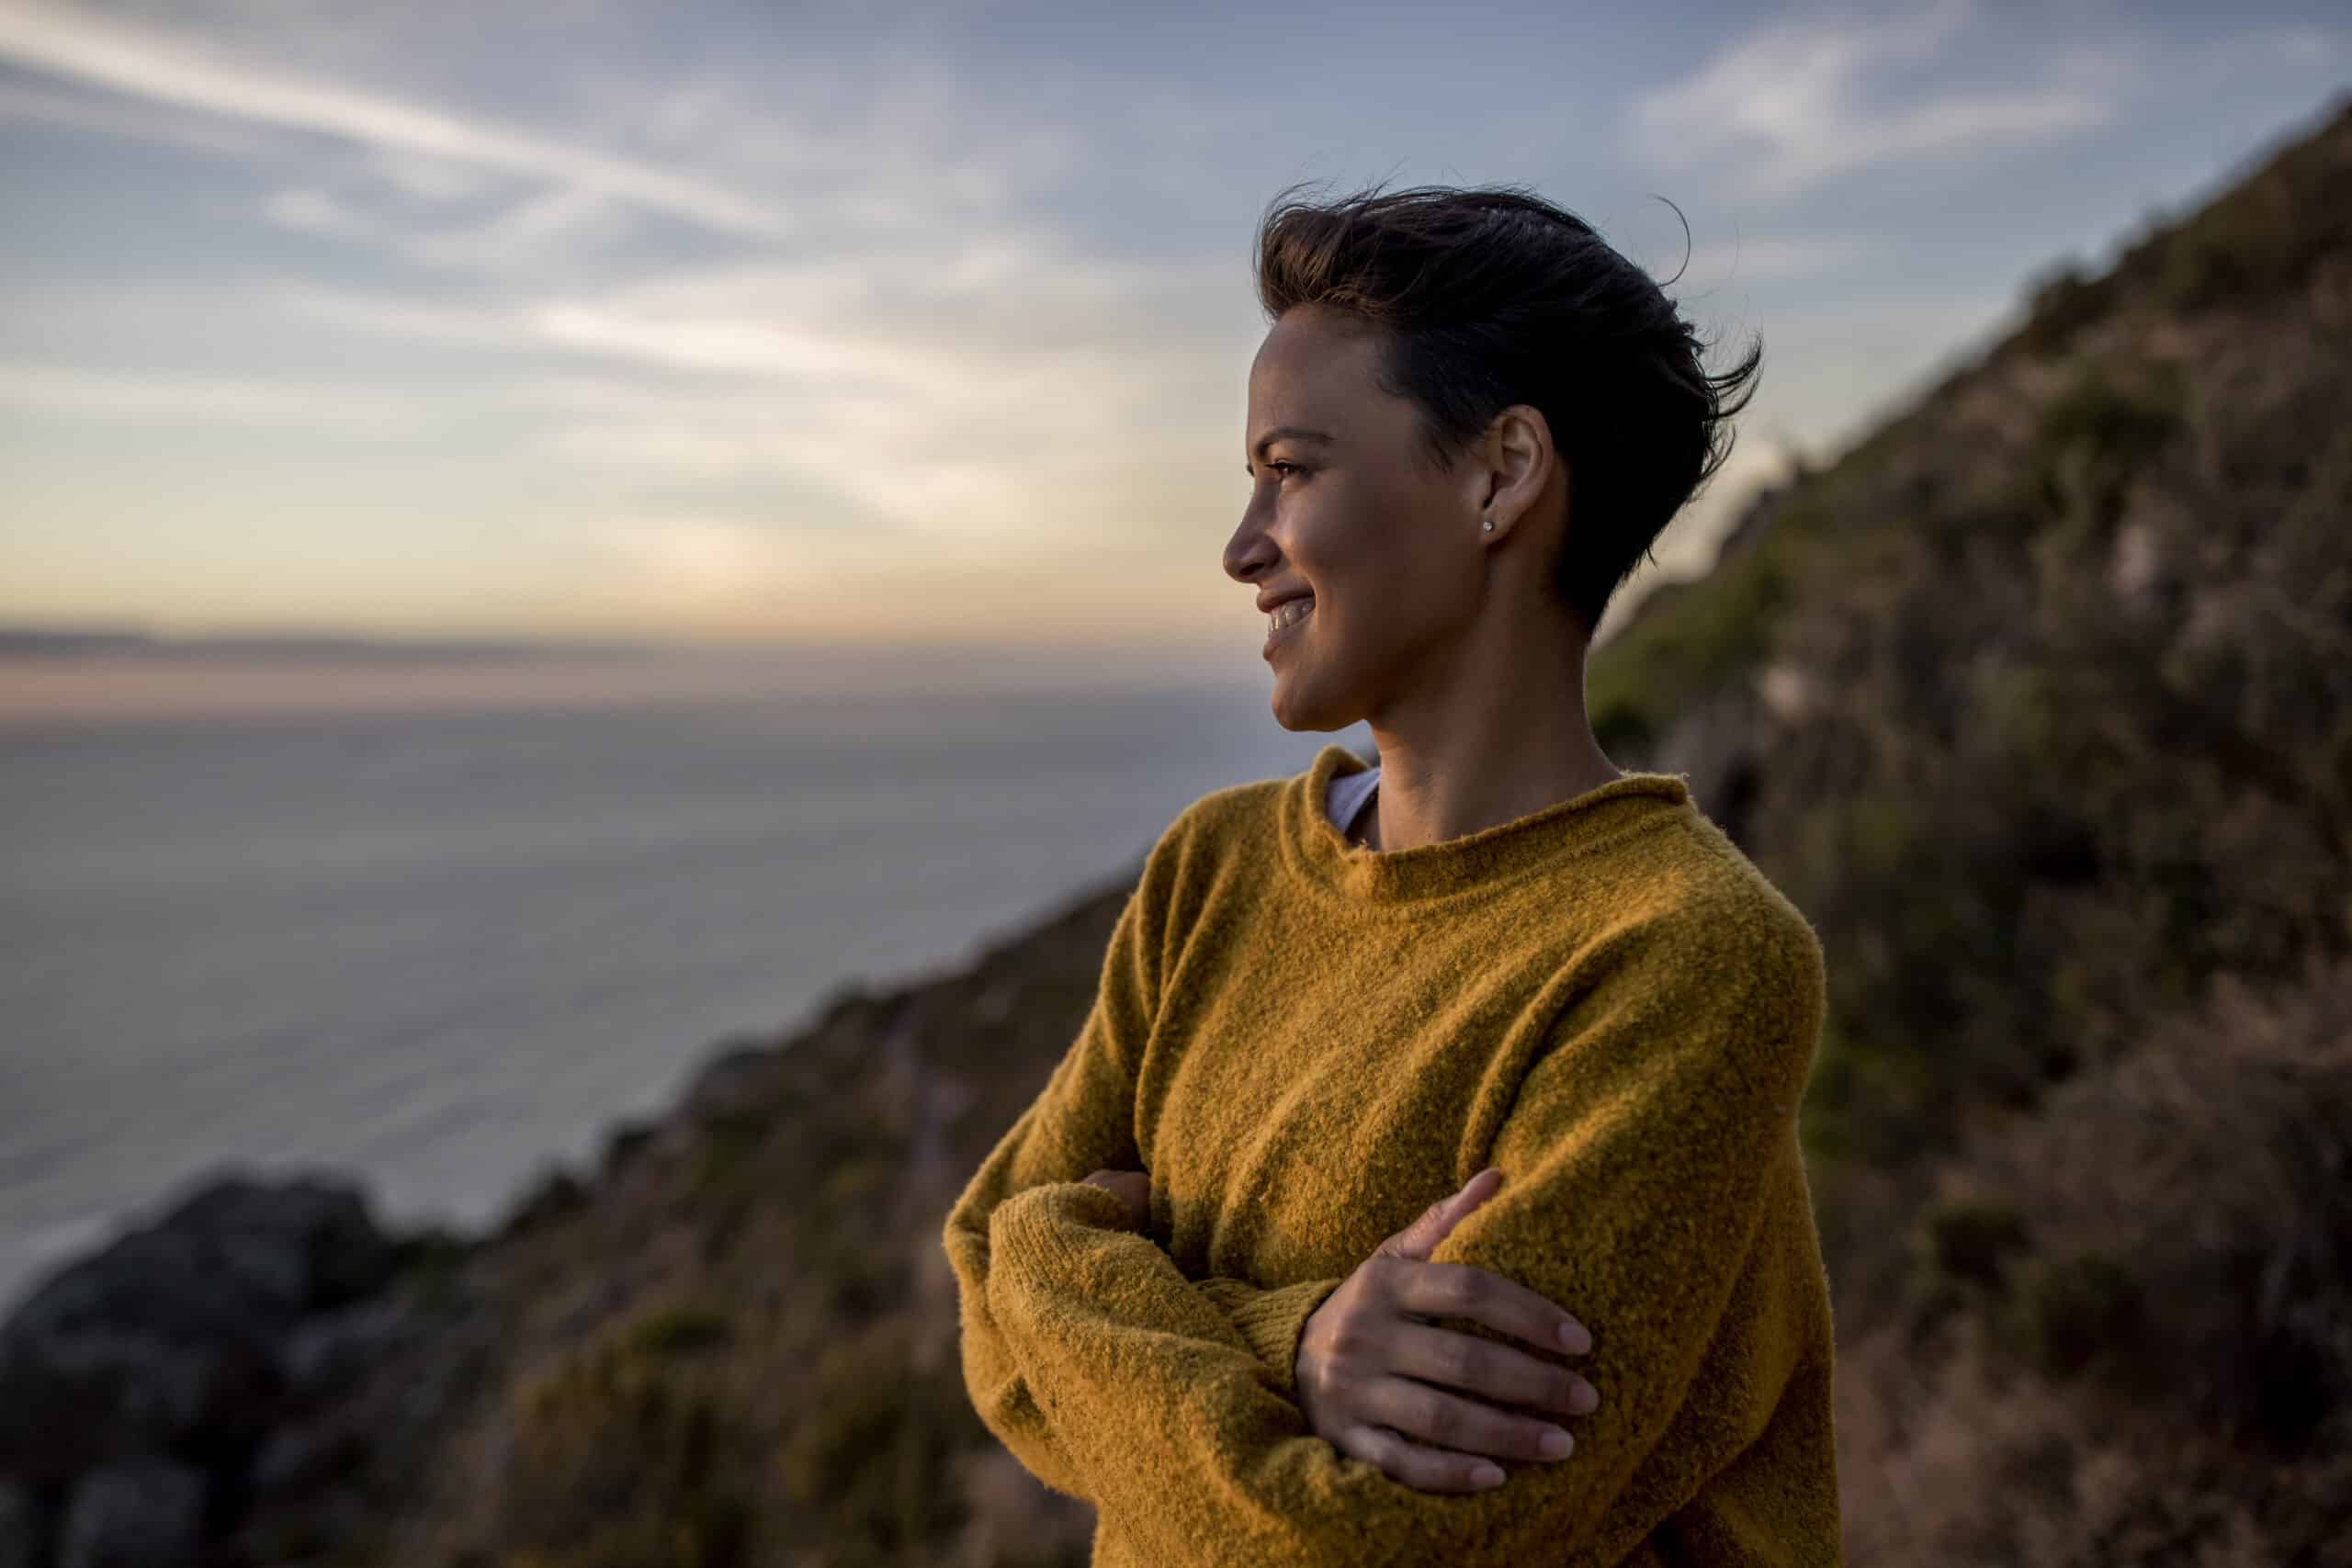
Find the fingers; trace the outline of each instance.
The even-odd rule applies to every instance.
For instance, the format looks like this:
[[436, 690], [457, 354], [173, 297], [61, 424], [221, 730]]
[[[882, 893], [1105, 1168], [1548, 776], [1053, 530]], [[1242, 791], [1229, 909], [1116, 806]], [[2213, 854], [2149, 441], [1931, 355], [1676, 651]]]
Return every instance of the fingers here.
[[1429, 1260], [1434, 1247], [1501, 1186], [1502, 1171], [1490, 1166], [1381, 1245], [1346, 1286], [1344, 1312], [1310, 1318], [1301, 1348], [1312, 1340], [1326, 1388], [1312, 1420], [1318, 1435], [1404, 1484], [1432, 1492], [1470, 1492], [1502, 1483], [1505, 1475], [1494, 1459], [1557, 1462], [1574, 1450], [1574, 1438], [1546, 1415], [1580, 1416], [1599, 1406], [1599, 1391], [1577, 1373], [1515, 1349], [1429, 1322], [1444, 1316], [1467, 1319], [1547, 1351], [1584, 1355], [1594, 1342], [1588, 1327], [1545, 1296], [1487, 1269]]
[[1419, 1491], [1434, 1493], [1467, 1493], [1486, 1490], [1502, 1483], [1504, 1472], [1491, 1461], [1473, 1455], [1448, 1452], [1411, 1442], [1389, 1428], [1356, 1424], [1341, 1433], [1335, 1445], [1350, 1455], [1375, 1467], [1390, 1479]]
[[1363, 1417], [1391, 1428], [1408, 1441], [1476, 1458], [1488, 1456], [1528, 1462], [1554, 1462], [1566, 1458], [1573, 1451], [1574, 1439], [1565, 1427], [1538, 1416], [1507, 1411], [1475, 1398], [1402, 1377], [1385, 1377], [1366, 1387], [1354, 1409]]
[[1375, 1417], [1394, 1412], [1387, 1425], [1355, 1424], [1343, 1434], [1340, 1448], [1378, 1468], [1393, 1480], [1422, 1491], [1460, 1493], [1484, 1490], [1502, 1483], [1505, 1472], [1487, 1456], [1534, 1462], [1558, 1462], [1573, 1452], [1573, 1438], [1561, 1427], [1538, 1420], [1517, 1416], [1402, 1379], [1385, 1379], [1371, 1402]]
[[1440, 1327], [1413, 1325], [1401, 1327], [1387, 1343], [1386, 1362], [1390, 1371], [1502, 1404], [1527, 1406], [1553, 1416], [1587, 1415], [1599, 1406], [1600, 1393], [1593, 1384], [1577, 1373], [1510, 1348]]
[[1094, 1185], [1113, 1193], [1125, 1207], [1131, 1225], [1138, 1231], [1148, 1230], [1149, 1224], [1150, 1194], [1148, 1175], [1143, 1172], [1101, 1169], [1084, 1179], [1085, 1184]]
[[1499, 1168], [1488, 1167], [1477, 1173], [1447, 1201], [1445, 1227], [1449, 1230], [1454, 1223], [1478, 1206], [1499, 1187], [1501, 1179]]
[[1461, 1220], [1488, 1198], [1500, 1184], [1500, 1168], [1490, 1167], [1479, 1172], [1453, 1194], [1430, 1206], [1414, 1223], [1385, 1243], [1379, 1250], [1398, 1257], [1424, 1259]]
[[1591, 1349], [1590, 1331], [1572, 1315], [1538, 1292], [1490, 1270], [1469, 1265], [1408, 1260], [1413, 1266], [1392, 1269], [1389, 1284], [1401, 1309], [1425, 1316], [1459, 1316], [1468, 1318], [1544, 1349], [1582, 1356]]

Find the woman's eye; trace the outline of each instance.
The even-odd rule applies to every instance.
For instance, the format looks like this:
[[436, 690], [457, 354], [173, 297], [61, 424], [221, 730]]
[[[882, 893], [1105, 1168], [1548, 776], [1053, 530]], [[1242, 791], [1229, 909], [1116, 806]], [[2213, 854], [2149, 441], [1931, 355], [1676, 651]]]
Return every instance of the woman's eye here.
[[1287, 462], [1276, 461], [1265, 465], [1271, 468], [1281, 470], [1296, 471], [1299, 466]]

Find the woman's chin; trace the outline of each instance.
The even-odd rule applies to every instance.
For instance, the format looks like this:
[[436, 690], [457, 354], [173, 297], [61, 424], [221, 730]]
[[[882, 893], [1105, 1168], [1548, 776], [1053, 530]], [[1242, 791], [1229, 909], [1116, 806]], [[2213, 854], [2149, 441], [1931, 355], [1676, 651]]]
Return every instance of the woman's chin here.
[[1277, 669], [1269, 705], [1272, 716], [1281, 727], [1292, 732], [1330, 732], [1349, 727], [1359, 716], [1343, 712], [1345, 705], [1319, 698], [1290, 671]]

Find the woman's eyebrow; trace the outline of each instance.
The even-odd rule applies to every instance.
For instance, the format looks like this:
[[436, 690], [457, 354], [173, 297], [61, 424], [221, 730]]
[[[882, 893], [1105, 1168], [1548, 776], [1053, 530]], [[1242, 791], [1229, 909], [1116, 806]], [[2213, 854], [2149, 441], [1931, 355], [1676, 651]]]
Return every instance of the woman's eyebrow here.
[[1336, 442], [1336, 437], [1326, 433], [1295, 426], [1284, 425], [1270, 430], [1260, 436], [1251, 450], [1250, 459], [1263, 460], [1268, 447], [1276, 441], [1285, 438], [1328, 445]]

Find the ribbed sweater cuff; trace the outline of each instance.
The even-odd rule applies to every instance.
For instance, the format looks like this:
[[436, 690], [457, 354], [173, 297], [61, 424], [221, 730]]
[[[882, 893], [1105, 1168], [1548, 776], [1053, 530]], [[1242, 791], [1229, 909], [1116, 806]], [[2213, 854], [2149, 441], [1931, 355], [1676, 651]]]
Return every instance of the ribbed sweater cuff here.
[[1344, 1280], [1340, 1279], [1314, 1280], [1277, 1288], [1256, 1288], [1237, 1280], [1218, 1279], [1200, 1282], [1197, 1287], [1223, 1308], [1250, 1348], [1272, 1376], [1274, 1388], [1287, 1402], [1298, 1403], [1295, 1371], [1295, 1355], [1306, 1321]]
[[[991, 1215], [992, 1246], [1015, 1272], [1042, 1268], [1047, 1277], [1066, 1278], [1076, 1258], [1064, 1226], [1070, 1222], [1129, 1233], [1125, 1207], [1117, 1195], [1090, 1183], [1043, 1183], [1001, 1202]], [[1218, 1278], [1193, 1283], [1195, 1290], [1227, 1318], [1269, 1375], [1271, 1384], [1287, 1402], [1297, 1403], [1295, 1356], [1305, 1322], [1345, 1280], [1321, 1279], [1274, 1288], [1260, 1288], [1239, 1280]]]
[[[1117, 1195], [1091, 1183], [1043, 1183], [1001, 1202], [991, 1215], [992, 1247], [1013, 1274], [1030, 1273], [1031, 1278], [1071, 1280], [1073, 1265], [1084, 1269], [1070, 1244], [1070, 1224], [1137, 1235], [1128, 1227], [1126, 1207]], [[1194, 1290], [1222, 1313], [1269, 1374], [1270, 1385], [1290, 1403], [1298, 1402], [1294, 1361], [1306, 1321], [1345, 1280], [1337, 1278], [1308, 1280], [1276, 1288], [1260, 1288], [1245, 1280], [1222, 1277], [1192, 1282]]]
[[1083, 1182], [1048, 1182], [1025, 1190], [1000, 1202], [990, 1215], [991, 1251], [1023, 1270], [1043, 1267], [1049, 1273], [1075, 1262], [1076, 1256], [1060, 1232], [1063, 1222], [1073, 1221], [1096, 1228], [1132, 1233], [1125, 1201], [1104, 1188]]

